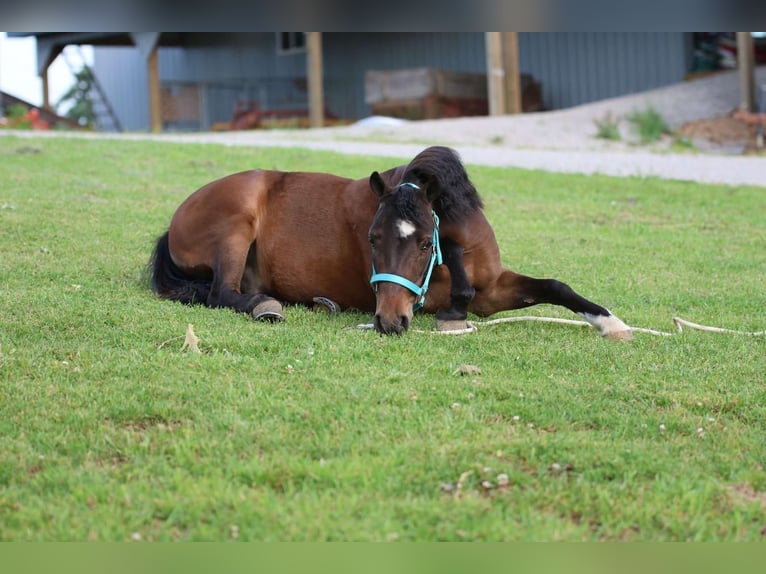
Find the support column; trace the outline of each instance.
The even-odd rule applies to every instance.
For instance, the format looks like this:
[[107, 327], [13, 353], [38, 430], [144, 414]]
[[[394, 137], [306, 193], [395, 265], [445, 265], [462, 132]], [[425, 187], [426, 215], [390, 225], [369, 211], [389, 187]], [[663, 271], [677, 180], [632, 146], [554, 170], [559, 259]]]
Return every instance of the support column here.
[[487, 86], [489, 116], [502, 115], [506, 113], [506, 89], [505, 72], [503, 64], [503, 46], [501, 32], [485, 32], [486, 52]]
[[52, 110], [50, 99], [49, 76], [49, 65], [44, 67], [41, 73], [42, 87], [42, 105], [43, 109], [50, 111]]
[[522, 113], [522, 107], [521, 86], [519, 66], [518, 37], [518, 32], [502, 32], [503, 44], [503, 65], [506, 82], [506, 109], [508, 113], [513, 114]]
[[148, 78], [150, 111], [150, 128], [153, 133], [160, 133], [162, 129], [161, 104], [161, 99], [159, 71], [158, 47], [155, 43], [147, 59]]
[[307, 60], [307, 69], [309, 108], [310, 127], [315, 128], [324, 126], [324, 109], [323, 76], [322, 37], [322, 32], [306, 32]]
[[514, 32], [485, 32], [486, 58], [489, 116], [508, 114], [522, 113], [522, 104], [519, 65], [518, 44], [518, 34]]
[[736, 32], [737, 44], [737, 63], [739, 71], [739, 75], [741, 95], [741, 100], [740, 109], [750, 112], [755, 112], [755, 85], [754, 62], [754, 44], [752, 36], [749, 32]]
[[42, 82], [42, 108], [48, 110], [53, 110], [50, 101], [49, 69], [57, 57], [63, 50], [66, 45], [58, 44], [54, 38], [44, 38], [36, 37], [37, 72]]

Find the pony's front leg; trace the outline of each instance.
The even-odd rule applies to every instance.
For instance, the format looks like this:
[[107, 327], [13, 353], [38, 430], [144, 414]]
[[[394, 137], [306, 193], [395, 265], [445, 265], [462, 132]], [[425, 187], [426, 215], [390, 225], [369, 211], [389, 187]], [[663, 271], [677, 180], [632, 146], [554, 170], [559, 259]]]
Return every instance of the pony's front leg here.
[[450, 277], [450, 308], [437, 310], [436, 319], [441, 324], [463, 321], [467, 318], [468, 307], [475, 294], [475, 290], [471, 285], [466, 273], [463, 262], [463, 247], [450, 239], [444, 238], [441, 242], [443, 261], [449, 271]]
[[631, 328], [607, 309], [581, 296], [566, 284], [555, 279], [538, 279], [518, 274], [508, 270], [503, 270], [497, 279], [486, 288], [478, 290], [469, 310], [481, 316], [487, 316], [503, 310], [515, 310], [543, 303], [563, 306], [580, 315], [606, 338], [620, 340], [628, 340], [632, 338]]

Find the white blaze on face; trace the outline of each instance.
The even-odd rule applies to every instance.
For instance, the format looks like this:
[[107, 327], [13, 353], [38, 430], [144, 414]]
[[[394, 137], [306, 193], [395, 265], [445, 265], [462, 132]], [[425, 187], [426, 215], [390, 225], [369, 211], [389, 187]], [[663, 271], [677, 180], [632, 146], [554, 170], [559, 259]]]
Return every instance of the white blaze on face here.
[[404, 239], [408, 237], [414, 233], [416, 228], [411, 222], [404, 220], [399, 220], [397, 223], [397, 229], [398, 227], [400, 237]]

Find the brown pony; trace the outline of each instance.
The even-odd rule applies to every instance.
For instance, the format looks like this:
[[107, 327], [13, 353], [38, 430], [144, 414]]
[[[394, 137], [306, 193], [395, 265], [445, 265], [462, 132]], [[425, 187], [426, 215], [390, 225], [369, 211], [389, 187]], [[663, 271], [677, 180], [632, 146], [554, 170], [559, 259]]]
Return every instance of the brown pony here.
[[482, 202], [455, 150], [439, 146], [427, 148], [407, 164], [357, 180], [321, 173], [256, 170], [233, 174], [205, 185], [186, 199], [175, 212], [168, 231], [158, 239], [150, 264], [152, 289], [161, 297], [184, 302], [232, 308], [262, 320], [283, 320], [282, 302], [312, 305], [317, 299], [334, 308], [374, 312], [374, 326], [382, 334], [400, 334], [408, 329], [414, 312], [420, 308], [443, 322], [465, 321], [468, 312], [483, 316], [542, 303], [561, 305], [582, 316], [604, 336], [619, 339], [631, 338], [630, 328], [605, 308], [589, 301], [558, 280], [531, 278], [503, 268], [494, 233], [482, 210]]

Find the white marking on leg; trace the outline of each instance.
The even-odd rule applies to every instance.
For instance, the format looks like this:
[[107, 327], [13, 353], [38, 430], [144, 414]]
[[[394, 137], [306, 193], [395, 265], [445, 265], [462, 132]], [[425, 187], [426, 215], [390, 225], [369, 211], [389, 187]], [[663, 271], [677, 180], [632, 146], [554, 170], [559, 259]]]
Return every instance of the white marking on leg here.
[[588, 313], [579, 313], [585, 320], [596, 328], [602, 336], [608, 337], [618, 333], [630, 333], [631, 331], [630, 327], [617, 317], [611, 314], [607, 315], [595, 315]]
[[404, 239], [408, 237], [414, 233], [416, 228], [411, 222], [404, 220], [399, 220], [397, 223], [397, 229], [398, 227], [400, 237]]

